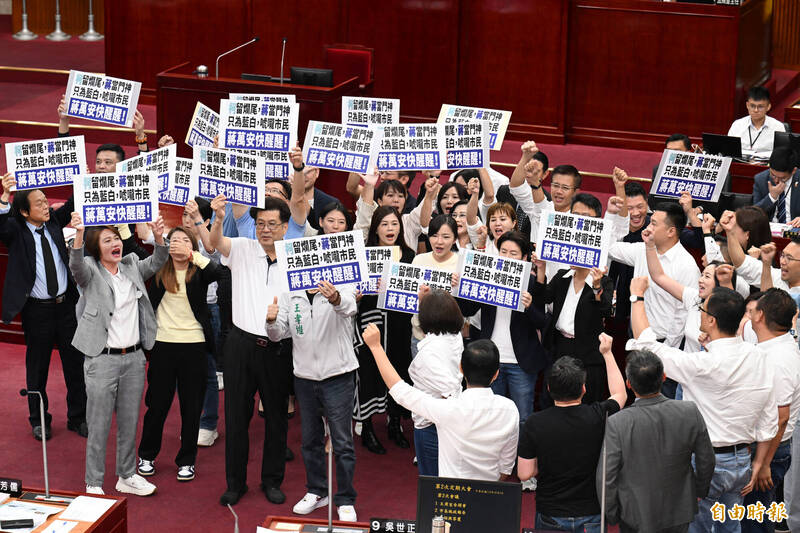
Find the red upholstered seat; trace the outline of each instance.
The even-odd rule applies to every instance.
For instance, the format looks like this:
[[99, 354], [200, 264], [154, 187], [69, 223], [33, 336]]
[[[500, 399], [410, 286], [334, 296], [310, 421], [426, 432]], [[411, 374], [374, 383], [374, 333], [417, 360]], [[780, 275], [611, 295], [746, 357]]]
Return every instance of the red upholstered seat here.
[[325, 45], [325, 68], [333, 69], [333, 78], [334, 86], [353, 77], [358, 77], [358, 81], [363, 94], [370, 94], [372, 89], [374, 69], [374, 49], [359, 45], [347, 44]]

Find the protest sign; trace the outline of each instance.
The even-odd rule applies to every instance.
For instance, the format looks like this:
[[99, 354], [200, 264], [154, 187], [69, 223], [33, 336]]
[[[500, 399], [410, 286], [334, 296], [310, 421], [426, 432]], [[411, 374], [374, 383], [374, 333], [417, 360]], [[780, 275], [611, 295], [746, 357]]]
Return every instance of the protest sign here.
[[157, 179], [154, 172], [141, 172], [120, 173], [83, 174], [75, 177], [73, 184], [75, 208], [82, 218], [84, 225], [88, 226], [127, 223], [152, 222], [158, 217], [157, 194]]
[[377, 127], [382, 134], [377, 162], [378, 168], [383, 171], [426, 170], [439, 170], [444, 169], [446, 158], [444, 147], [444, 125], [433, 123], [426, 124], [403, 124]]
[[531, 263], [510, 258], [469, 250], [465, 250], [460, 253], [459, 266], [459, 283], [455, 296], [485, 304], [521, 311], [525, 309], [522, 300], [522, 293], [526, 292], [530, 278]]
[[390, 246], [378, 247], [366, 247], [366, 262], [368, 279], [358, 285], [358, 289], [364, 294], [378, 294], [378, 281], [382, 276], [386, 265], [392, 261], [400, 261], [401, 253], [399, 246]]
[[102, 75], [71, 70], [65, 95], [66, 111], [67, 116], [86, 119], [126, 127], [132, 127], [134, 117], [141, 87], [141, 83]]
[[293, 104], [297, 102], [294, 94], [270, 94], [248, 93], [229, 93], [229, 100], [236, 101], [264, 102], [283, 103]]
[[355, 125], [359, 126], [380, 125], [397, 124], [399, 120], [400, 99], [395, 99], [342, 96], [342, 123], [346, 125]]
[[680, 197], [682, 191], [689, 191], [693, 199], [702, 201], [717, 202], [725, 184], [732, 158], [706, 154], [701, 154], [672, 150], [664, 150], [654, 181], [651, 187], [651, 194], [672, 197]]
[[309, 121], [303, 149], [304, 162], [311, 166], [347, 172], [353, 172], [365, 174], [375, 167], [379, 147], [380, 135], [377, 129], [370, 127], [346, 126], [339, 124], [313, 121]]
[[392, 262], [384, 270], [378, 294], [378, 308], [416, 314], [419, 306], [418, 295], [420, 285], [426, 285], [430, 287], [452, 292], [452, 273], [444, 270], [423, 266]]
[[491, 150], [500, 150], [510, 119], [512, 112], [499, 110], [443, 104], [441, 108], [437, 122], [448, 124], [463, 122], [480, 121], [484, 121], [488, 123], [489, 136], [489, 142]]
[[336, 285], [359, 283], [367, 281], [367, 270], [363, 234], [360, 230], [281, 241], [275, 245], [278, 262], [285, 273], [286, 286], [290, 292], [317, 288], [321, 279]]
[[213, 147], [214, 143], [214, 138], [218, 135], [219, 127], [219, 115], [213, 110], [200, 102], [197, 102], [190, 124], [185, 141], [186, 144], [193, 147], [200, 146]]
[[13, 190], [20, 190], [58, 186], [71, 184], [75, 175], [86, 173], [86, 162], [84, 136], [74, 136], [58, 138], [10, 143], [5, 144], [7, 171], [15, 176], [16, 186]]
[[489, 143], [487, 122], [470, 122], [468, 123], [445, 124], [444, 128], [447, 169], [486, 168], [489, 164]]
[[116, 173], [151, 172], [155, 173], [158, 183], [157, 189], [158, 193], [159, 201], [164, 193], [166, 193], [174, 179], [176, 163], [176, 152], [177, 146], [172, 144], [140, 155], [121, 162], [117, 163], [116, 168]]
[[611, 243], [611, 223], [601, 218], [589, 217], [552, 211], [545, 211], [541, 216], [537, 239], [536, 253], [538, 258], [545, 261], [561, 263], [567, 265], [589, 268], [596, 267], [606, 267], [608, 251]]
[[190, 200], [192, 159], [179, 157], [176, 157], [174, 171], [170, 176], [166, 190], [159, 192], [159, 202], [162, 203], [180, 206], [184, 206]]
[[264, 203], [265, 180], [264, 173], [265, 164], [263, 158], [226, 150], [202, 147], [194, 147], [189, 194], [191, 198], [198, 196], [211, 199], [221, 194], [226, 196], [227, 201], [243, 205], [263, 207]]

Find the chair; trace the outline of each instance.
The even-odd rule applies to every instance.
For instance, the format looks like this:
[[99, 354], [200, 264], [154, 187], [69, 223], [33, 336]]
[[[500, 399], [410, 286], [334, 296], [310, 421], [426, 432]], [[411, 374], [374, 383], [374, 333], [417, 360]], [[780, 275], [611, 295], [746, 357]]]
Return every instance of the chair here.
[[361, 96], [369, 96], [373, 94], [374, 78], [374, 49], [360, 45], [350, 44], [334, 44], [324, 46], [324, 58], [325, 68], [333, 69], [334, 86], [353, 77], [358, 77]]

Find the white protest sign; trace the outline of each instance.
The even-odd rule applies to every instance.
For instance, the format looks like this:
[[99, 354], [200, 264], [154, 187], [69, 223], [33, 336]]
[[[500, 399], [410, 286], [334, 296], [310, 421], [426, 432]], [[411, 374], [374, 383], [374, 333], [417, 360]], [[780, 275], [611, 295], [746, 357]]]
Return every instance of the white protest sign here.
[[522, 300], [522, 293], [527, 290], [530, 277], [531, 263], [510, 258], [469, 250], [461, 251], [459, 262], [459, 283], [455, 296], [485, 304], [521, 311], [525, 310]]
[[190, 124], [185, 141], [186, 144], [193, 147], [198, 146], [214, 147], [214, 138], [218, 135], [220, 117], [215, 111], [200, 102], [197, 102]]
[[382, 171], [429, 170], [441, 170], [445, 168], [446, 155], [443, 125], [432, 123], [424, 124], [402, 124], [377, 127], [382, 134], [377, 162], [378, 168]]
[[447, 169], [486, 168], [489, 164], [489, 146], [488, 127], [486, 122], [470, 122], [468, 123], [445, 124], [444, 127]]
[[342, 98], [342, 123], [348, 125], [366, 126], [373, 125], [380, 125], [397, 124], [399, 120], [400, 99], [377, 98], [344, 96]]
[[67, 116], [86, 119], [126, 127], [132, 126], [141, 87], [141, 83], [102, 75], [71, 70], [65, 95], [66, 111]]
[[158, 181], [158, 188], [157, 188], [159, 199], [167, 191], [174, 179], [177, 153], [176, 152], [177, 146], [172, 144], [117, 163], [116, 168], [116, 173], [151, 172], [155, 173]]
[[226, 150], [202, 147], [195, 147], [193, 154], [189, 195], [191, 199], [197, 196], [212, 199], [221, 194], [230, 202], [248, 206], [263, 207], [265, 190], [264, 163], [263, 158]]
[[191, 180], [192, 159], [179, 157], [176, 157], [174, 171], [170, 176], [166, 190], [159, 191], [159, 202], [179, 206], [184, 206], [190, 200]]
[[419, 306], [418, 293], [420, 285], [426, 285], [430, 287], [452, 292], [452, 272], [444, 270], [423, 266], [392, 262], [384, 270], [378, 295], [378, 308], [416, 314]]
[[128, 223], [151, 222], [158, 217], [157, 179], [154, 172], [134, 172], [132, 173], [113, 173], [85, 174], [76, 176], [73, 182], [74, 199], [76, 211], [80, 214], [86, 226]]
[[304, 162], [310, 166], [346, 172], [352, 172], [365, 174], [375, 168], [379, 147], [380, 135], [377, 129], [372, 127], [347, 126], [339, 124], [313, 121], [309, 121], [303, 149]]
[[239, 101], [285, 103], [296, 104], [296, 98], [294, 94], [270, 94], [248, 93], [229, 93], [229, 100]]
[[15, 176], [16, 186], [13, 190], [20, 190], [58, 186], [71, 184], [75, 175], [86, 173], [86, 160], [84, 140], [83, 136], [67, 137], [10, 143], [5, 144], [7, 171]]
[[512, 112], [499, 110], [443, 104], [441, 108], [437, 122], [449, 124], [462, 122], [481, 121], [488, 122], [490, 148], [493, 150], [500, 150], [511, 116]]
[[692, 153], [674, 150], [664, 150], [650, 193], [657, 195], [672, 197], [680, 197], [682, 191], [689, 191], [694, 200], [717, 202], [725, 184], [732, 158], [713, 155]]
[[358, 289], [364, 294], [378, 294], [378, 280], [382, 277], [385, 267], [390, 261], [398, 262], [401, 257], [400, 247], [396, 246], [377, 246], [365, 248], [368, 280], [359, 284]]
[[608, 250], [611, 243], [611, 223], [601, 218], [589, 217], [552, 211], [545, 211], [541, 216], [537, 239], [536, 253], [538, 258], [545, 261], [561, 263], [567, 265], [589, 268], [596, 267], [605, 267], [607, 263]]
[[367, 280], [367, 269], [363, 235], [362, 231], [351, 231], [282, 241], [276, 244], [276, 253], [279, 264], [285, 273], [285, 285], [289, 291], [298, 291], [317, 288], [319, 281], [325, 280], [335, 285], [339, 285], [359, 283]]

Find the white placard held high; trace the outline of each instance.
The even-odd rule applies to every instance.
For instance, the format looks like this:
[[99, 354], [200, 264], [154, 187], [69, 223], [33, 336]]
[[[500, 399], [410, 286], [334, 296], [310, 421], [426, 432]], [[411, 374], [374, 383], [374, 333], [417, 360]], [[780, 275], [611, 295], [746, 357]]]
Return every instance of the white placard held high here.
[[214, 147], [214, 138], [218, 135], [220, 117], [215, 111], [200, 102], [197, 102], [190, 124], [185, 141], [186, 144], [193, 147], [199, 146]]
[[342, 123], [348, 125], [366, 126], [373, 125], [382, 125], [395, 124], [399, 123], [400, 99], [342, 96]]
[[347, 172], [366, 173], [375, 167], [380, 141], [380, 135], [377, 129], [372, 127], [347, 126], [339, 124], [313, 121], [309, 121], [303, 148], [304, 164], [316, 167]]
[[489, 137], [488, 126], [486, 122], [463, 122], [465, 123], [445, 124], [444, 128], [447, 169], [487, 168], [489, 164]]
[[193, 153], [189, 197], [193, 198], [197, 196], [212, 199], [221, 194], [226, 196], [227, 201], [238, 204], [259, 207], [263, 207], [264, 203], [265, 185], [264, 170], [265, 164], [263, 158], [226, 150], [202, 147], [195, 147]]
[[449, 124], [462, 122], [475, 121], [486, 121], [488, 124], [490, 146], [491, 150], [500, 150], [510, 119], [512, 112], [499, 110], [443, 104], [441, 108], [437, 122]]
[[378, 308], [414, 314], [418, 313], [419, 307], [418, 293], [420, 285], [426, 285], [430, 287], [452, 292], [452, 272], [424, 266], [392, 262], [384, 270], [378, 295]]
[[706, 154], [702, 154], [672, 150], [664, 150], [650, 193], [656, 195], [679, 198], [682, 191], [689, 191], [694, 200], [713, 202], [718, 202], [726, 181], [732, 158]]
[[368, 280], [363, 234], [360, 230], [281, 241], [275, 245], [278, 262], [286, 276], [285, 285], [289, 291], [298, 291], [316, 288], [321, 279], [337, 285], [360, 283]]
[[86, 119], [131, 128], [141, 88], [141, 83], [102, 75], [71, 70], [65, 95], [67, 116]]
[[485, 304], [521, 311], [525, 310], [522, 300], [522, 293], [527, 290], [530, 277], [531, 263], [510, 258], [469, 250], [465, 250], [460, 253], [459, 266], [459, 283], [455, 296]]
[[124, 174], [118, 173], [84, 174], [75, 177], [73, 183], [75, 209], [81, 216], [85, 226], [110, 225], [126, 223], [152, 222], [158, 217], [158, 182], [155, 172], [134, 172]]
[[436, 123], [426, 123], [424, 124], [401, 124], [377, 127], [382, 133], [377, 163], [379, 171], [432, 170], [441, 170], [446, 168], [446, 157], [444, 133], [444, 126]]
[[536, 252], [539, 259], [550, 262], [555, 262], [570, 266], [575, 266], [589, 268], [606, 266], [608, 253], [611, 242], [611, 223], [602, 218], [589, 217], [552, 211], [545, 211], [541, 217], [536, 243]]
[[67, 137], [10, 143], [5, 144], [7, 171], [15, 176], [16, 182], [16, 190], [20, 190], [51, 187], [72, 184], [73, 176], [86, 173], [86, 160], [84, 140], [83, 136]]

